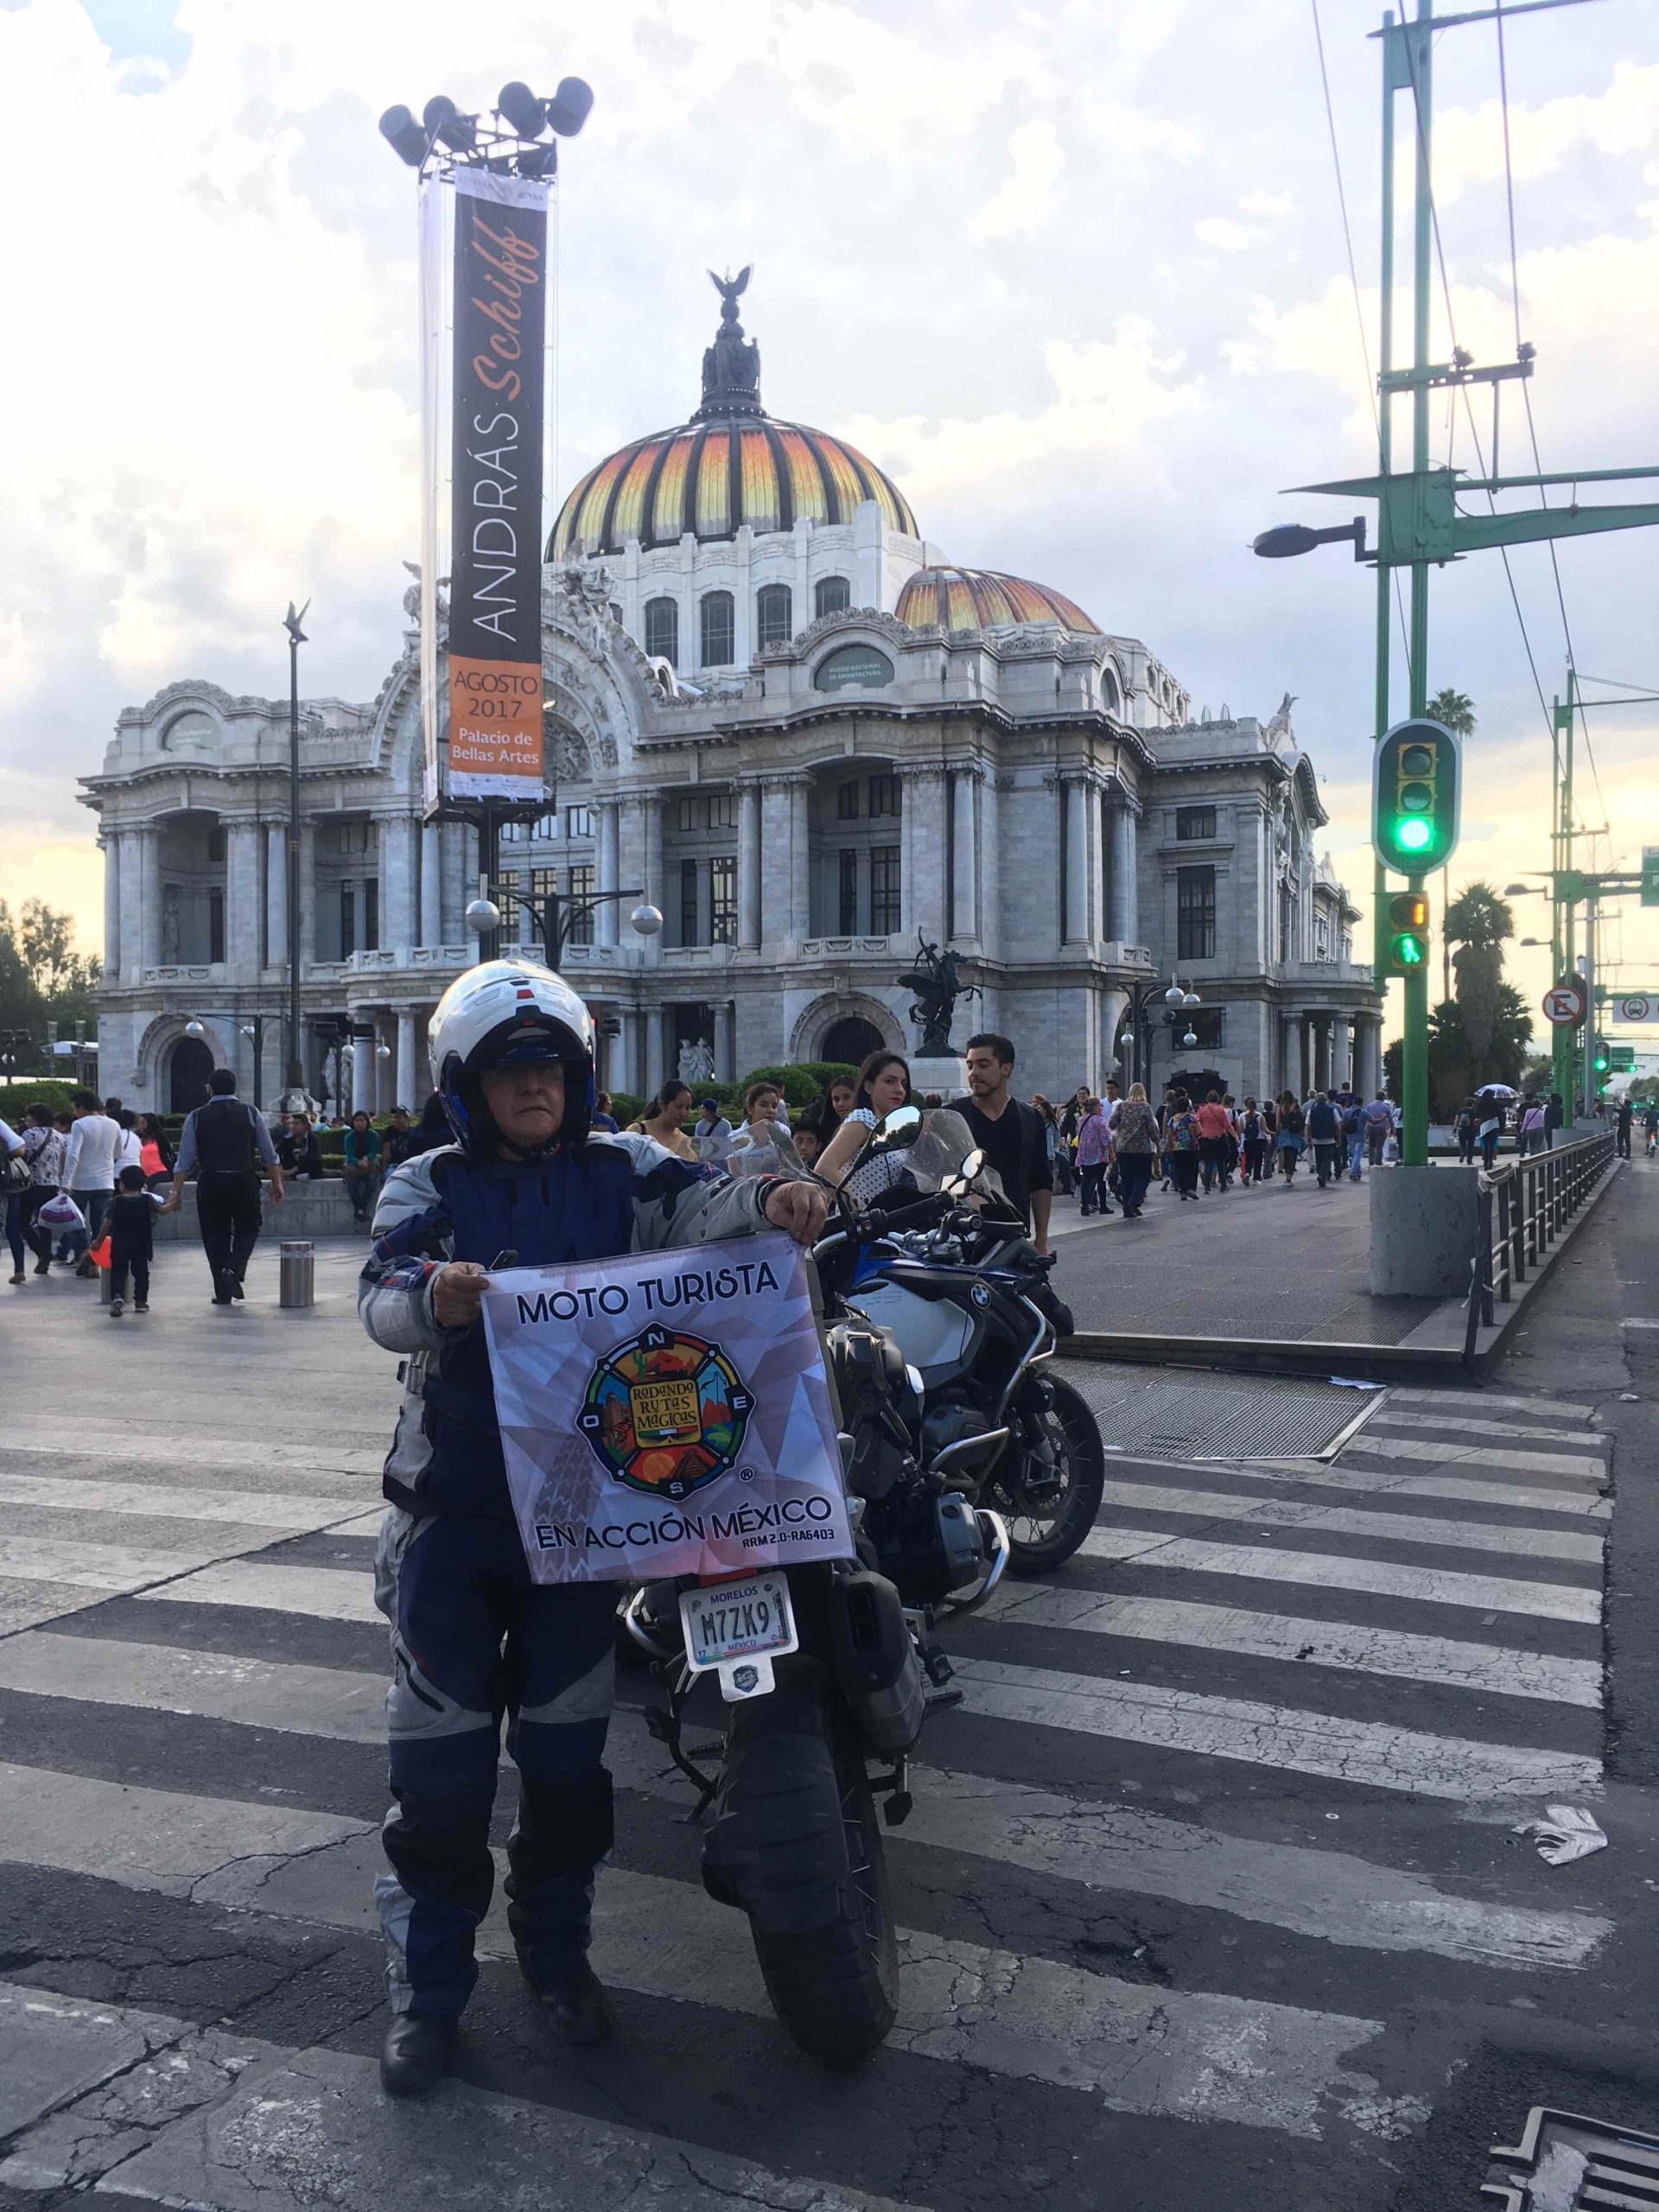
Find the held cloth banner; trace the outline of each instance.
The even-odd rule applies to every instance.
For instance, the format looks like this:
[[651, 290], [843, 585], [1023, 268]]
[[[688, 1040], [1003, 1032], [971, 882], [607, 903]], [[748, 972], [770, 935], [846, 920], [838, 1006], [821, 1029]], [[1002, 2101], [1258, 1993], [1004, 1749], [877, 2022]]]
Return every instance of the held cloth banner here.
[[493, 1273], [482, 1305], [509, 1484], [531, 1576], [536, 1581], [640, 1580], [693, 1573], [718, 1573], [853, 1556], [834, 1419], [800, 1250], [785, 1235], [766, 1235], [601, 1261]]
[[448, 632], [449, 791], [459, 797], [540, 798], [543, 789], [543, 697], [541, 613], [543, 375], [547, 284], [547, 184], [461, 168], [454, 173], [450, 585]]

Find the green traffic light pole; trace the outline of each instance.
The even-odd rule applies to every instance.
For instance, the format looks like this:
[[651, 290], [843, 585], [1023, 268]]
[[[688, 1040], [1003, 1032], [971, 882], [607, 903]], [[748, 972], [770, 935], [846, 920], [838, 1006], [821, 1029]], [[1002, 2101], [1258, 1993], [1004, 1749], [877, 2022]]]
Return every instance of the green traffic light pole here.
[[[1432, 0], [1418, 0], [1414, 21], [1399, 23], [1388, 13], [1378, 33], [1382, 49], [1382, 237], [1380, 274], [1378, 472], [1376, 476], [1294, 487], [1300, 491], [1376, 500], [1377, 505], [1376, 550], [1364, 550], [1363, 523], [1321, 532], [1288, 525], [1257, 539], [1256, 550], [1268, 556], [1306, 551], [1317, 543], [1351, 538], [1357, 560], [1371, 560], [1376, 569], [1375, 741], [1380, 746], [1390, 725], [1389, 601], [1394, 570], [1410, 569], [1408, 712], [1413, 720], [1425, 716], [1427, 697], [1428, 569], [1478, 550], [1659, 524], [1659, 504], [1598, 506], [1569, 506], [1470, 517], [1457, 512], [1460, 494], [1659, 478], [1659, 467], [1474, 478], [1429, 464], [1429, 395], [1434, 389], [1498, 384], [1533, 374], [1534, 348], [1522, 345], [1514, 363], [1477, 370], [1460, 352], [1446, 365], [1429, 358], [1433, 229], [1431, 188], [1432, 41], [1443, 29], [1579, 3], [1582, 0], [1523, 0], [1435, 18]], [[1395, 99], [1402, 92], [1412, 96], [1415, 111], [1413, 359], [1410, 369], [1393, 369]], [[1403, 983], [1402, 1156], [1407, 1166], [1427, 1164], [1427, 962], [1406, 970]], [[1397, 473], [1392, 467], [1391, 400], [1407, 391], [1413, 398], [1413, 466]], [[1374, 949], [1379, 989], [1386, 981], [1387, 861], [1379, 846], [1376, 873], [1376, 916]], [[1413, 893], [1422, 891], [1426, 871], [1402, 869]]]

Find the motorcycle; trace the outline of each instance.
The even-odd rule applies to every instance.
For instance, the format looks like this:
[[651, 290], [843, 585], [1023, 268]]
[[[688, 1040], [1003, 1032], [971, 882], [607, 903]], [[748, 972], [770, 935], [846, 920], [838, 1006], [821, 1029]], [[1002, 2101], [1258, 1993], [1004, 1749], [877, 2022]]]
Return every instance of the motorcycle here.
[[931, 1113], [925, 1128], [915, 1108], [903, 1108], [881, 1124], [891, 1143], [907, 1143], [903, 1183], [822, 1241], [814, 1254], [821, 1271], [855, 1311], [888, 1333], [920, 1379], [923, 1407], [913, 1441], [922, 1465], [948, 1471], [969, 1502], [995, 1510], [1009, 1529], [1011, 1573], [1051, 1573], [1077, 1550], [1099, 1514], [1105, 1478], [1104, 1452], [1096, 1421], [1080, 1393], [1065, 1379], [1042, 1371], [1072, 1321], [1047, 1282], [1053, 1261], [1038, 1254], [961, 1118], [947, 1110]]
[[[950, 1469], [921, 1462], [914, 1447], [923, 1414], [915, 1376], [885, 1332], [830, 1295], [820, 1326], [857, 1557], [644, 1586], [623, 1603], [621, 1627], [650, 1660], [666, 1699], [645, 1712], [646, 1723], [700, 1794], [693, 1820], [713, 1809], [703, 1842], [702, 1878], [710, 1897], [745, 1912], [768, 1994], [781, 2022], [801, 2048], [832, 2068], [855, 2066], [888, 2035], [896, 2014], [898, 1952], [876, 1799], [888, 1827], [899, 1827], [912, 1809], [908, 1764], [929, 1710], [961, 1701], [934, 1629], [943, 1611], [972, 1610], [995, 1588], [1009, 1560], [1008, 1533], [995, 1511], [976, 1506]], [[711, 1673], [727, 1698], [723, 1734], [707, 1745], [685, 1745], [688, 1707]]]

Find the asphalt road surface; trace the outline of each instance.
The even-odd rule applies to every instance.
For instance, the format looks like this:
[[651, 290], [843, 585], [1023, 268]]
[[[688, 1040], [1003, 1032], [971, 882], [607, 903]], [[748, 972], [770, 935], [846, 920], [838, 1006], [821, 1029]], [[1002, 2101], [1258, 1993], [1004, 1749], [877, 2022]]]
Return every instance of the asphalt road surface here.
[[[348, 1309], [353, 1249], [324, 1252], [317, 1309], [280, 1316], [263, 1258], [245, 1311], [213, 1311], [198, 1254], [164, 1254], [148, 1317], [110, 1322], [84, 1287], [51, 1278], [7, 1297], [0, 1496], [0, 2202], [46, 2212], [95, 2183], [104, 2200], [283, 2212], [289, 2205], [639, 2208], [899, 2206], [1474, 2211], [1488, 2145], [1515, 2137], [1531, 2102], [1659, 2126], [1651, 2029], [1656, 1961], [1653, 1403], [1659, 1315], [1659, 1177], [1638, 1162], [1575, 1239], [1504, 1376], [1481, 1392], [1395, 1389], [1335, 1461], [1191, 1465], [1116, 1458], [1102, 1520], [1079, 1558], [1051, 1582], [1019, 1584], [951, 1636], [965, 1704], [928, 1722], [911, 1822], [890, 1839], [906, 1961], [899, 2027], [862, 2072], [831, 2077], [796, 2053], [772, 2021], [740, 1919], [703, 1897], [688, 1800], [631, 1709], [613, 1731], [620, 1843], [598, 1891], [595, 1965], [619, 1993], [620, 2037], [596, 2054], [552, 2046], [518, 1980], [497, 1906], [458, 2075], [422, 2107], [391, 2107], [376, 2088], [380, 1962], [370, 1894], [386, 1791], [378, 1727], [385, 1645], [367, 1573], [393, 1364], [359, 1338]], [[1592, 1808], [1611, 1848], [1553, 1869], [1511, 1827], [1557, 1802]], [[499, 1841], [510, 1823], [513, 1776], [503, 1768]]]

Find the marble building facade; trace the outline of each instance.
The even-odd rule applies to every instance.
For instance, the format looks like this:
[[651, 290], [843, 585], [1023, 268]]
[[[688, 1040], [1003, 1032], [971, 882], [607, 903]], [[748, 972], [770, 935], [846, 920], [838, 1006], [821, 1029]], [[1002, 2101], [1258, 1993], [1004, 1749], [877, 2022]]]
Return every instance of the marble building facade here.
[[[687, 423], [608, 456], [569, 493], [550, 537], [543, 582], [546, 794], [537, 817], [505, 825], [500, 879], [530, 893], [644, 889], [666, 918], [658, 937], [635, 936], [626, 900], [594, 910], [565, 963], [600, 1020], [607, 1087], [646, 1093], [702, 1042], [724, 1078], [758, 1065], [915, 1047], [902, 971], [921, 938], [954, 946], [983, 998], [958, 1010], [957, 1029], [1003, 1028], [1020, 1047], [1019, 1089], [1058, 1094], [1128, 1064], [1123, 1020], [1134, 985], [1174, 977], [1200, 995], [1195, 1051], [1156, 1031], [1152, 1076], [1212, 1070], [1238, 1093], [1380, 1076], [1380, 1000], [1353, 950], [1358, 912], [1319, 853], [1326, 817], [1287, 701], [1271, 718], [1207, 715], [1142, 642], [1104, 630], [1064, 594], [994, 571], [957, 569], [924, 539], [899, 489], [845, 443], [763, 412], [754, 378], [704, 378], [703, 404]], [[105, 859], [105, 966], [99, 1026], [104, 1086], [138, 1106], [191, 1104], [207, 1065], [223, 1061], [269, 1103], [280, 1091], [287, 950], [288, 706], [183, 679], [120, 717], [100, 772], [82, 781]], [[298, 951], [308, 1086], [333, 1094], [340, 1034], [355, 1032], [343, 1103], [418, 1107], [426, 1091], [425, 1020], [444, 984], [477, 954], [462, 915], [479, 887], [477, 831], [462, 820], [422, 823], [417, 632], [369, 703], [313, 699], [302, 707]]]

